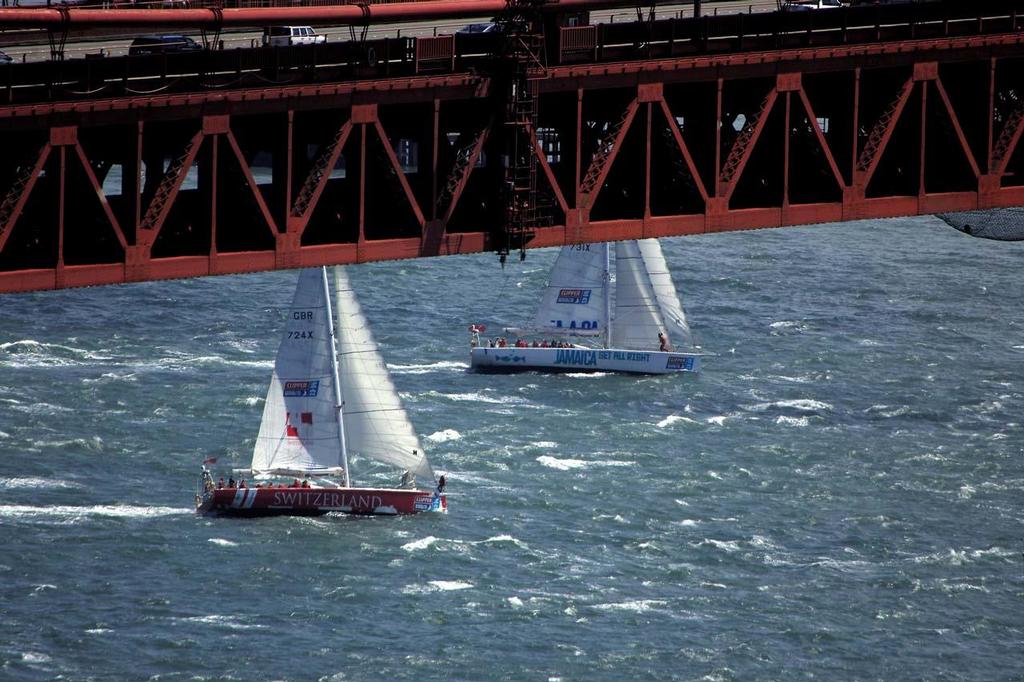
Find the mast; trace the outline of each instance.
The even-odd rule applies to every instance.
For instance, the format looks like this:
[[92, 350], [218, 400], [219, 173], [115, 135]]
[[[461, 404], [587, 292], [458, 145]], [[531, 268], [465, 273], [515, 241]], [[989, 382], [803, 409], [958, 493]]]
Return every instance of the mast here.
[[329, 347], [333, 377], [341, 461], [344, 471], [344, 479], [345, 487], [351, 487], [343, 422], [343, 410], [335, 333], [329, 286], [326, 271], [326, 267], [322, 267], [322, 280], [325, 297], [329, 342]]
[[611, 316], [611, 294], [610, 271], [610, 244], [604, 243], [604, 272], [605, 294], [605, 319], [604, 342], [604, 348], [606, 349], [610, 347], [612, 317]]

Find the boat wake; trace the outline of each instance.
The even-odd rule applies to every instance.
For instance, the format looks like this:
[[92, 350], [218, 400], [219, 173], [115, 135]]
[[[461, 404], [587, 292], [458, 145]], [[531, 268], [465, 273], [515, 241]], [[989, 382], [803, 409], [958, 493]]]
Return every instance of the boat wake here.
[[0, 489], [37, 489], [42, 487], [51, 488], [81, 488], [82, 486], [74, 482], [65, 480], [44, 478], [40, 477], [13, 477], [9, 478], [0, 478]]
[[122, 505], [69, 506], [65, 505], [43, 506], [19, 505], [0, 505], [0, 519], [32, 519], [49, 520], [67, 523], [74, 523], [92, 518], [154, 518], [177, 515], [194, 514], [194, 509], [189, 507], [140, 506]]

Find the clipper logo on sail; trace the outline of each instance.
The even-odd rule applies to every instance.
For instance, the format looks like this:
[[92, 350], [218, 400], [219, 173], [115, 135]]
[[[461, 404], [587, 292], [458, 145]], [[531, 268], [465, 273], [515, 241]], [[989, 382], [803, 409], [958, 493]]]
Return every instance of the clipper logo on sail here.
[[318, 392], [319, 380], [309, 380], [305, 381], [284, 381], [283, 392], [284, 397], [316, 397]]
[[576, 304], [588, 304], [592, 290], [588, 289], [561, 289], [557, 298], [557, 303]]

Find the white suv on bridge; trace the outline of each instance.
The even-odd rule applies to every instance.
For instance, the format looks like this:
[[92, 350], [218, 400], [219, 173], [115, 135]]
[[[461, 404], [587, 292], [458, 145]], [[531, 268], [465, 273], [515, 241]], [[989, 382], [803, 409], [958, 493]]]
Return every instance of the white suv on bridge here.
[[299, 45], [321, 44], [326, 42], [326, 36], [317, 34], [311, 26], [271, 26], [264, 29], [262, 43], [265, 46], [277, 47]]

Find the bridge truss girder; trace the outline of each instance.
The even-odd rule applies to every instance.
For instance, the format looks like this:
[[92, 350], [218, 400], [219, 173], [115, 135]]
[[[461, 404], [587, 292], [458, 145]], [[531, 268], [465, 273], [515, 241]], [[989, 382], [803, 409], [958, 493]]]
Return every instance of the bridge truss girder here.
[[[0, 107], [0, 204], [0, 292], [55, 288], [483, 251], [495, 248], [494, 225], [501, 223], [502, 136], [488, 79], [464, 74], [338, 84]], [[1010, 34], [883, 45], [851, 46], [550, 68], [538, 83], [538, 121], [527, 129], [538, 168], [538, 194], [550, 209], [553, 225], [536, 229], [529, 246], [681, 235], [1018, 205], [1024, 203], [1024, 155], [1018, 151], [1024, 126], [1024, 84], [1019, 35]]]

